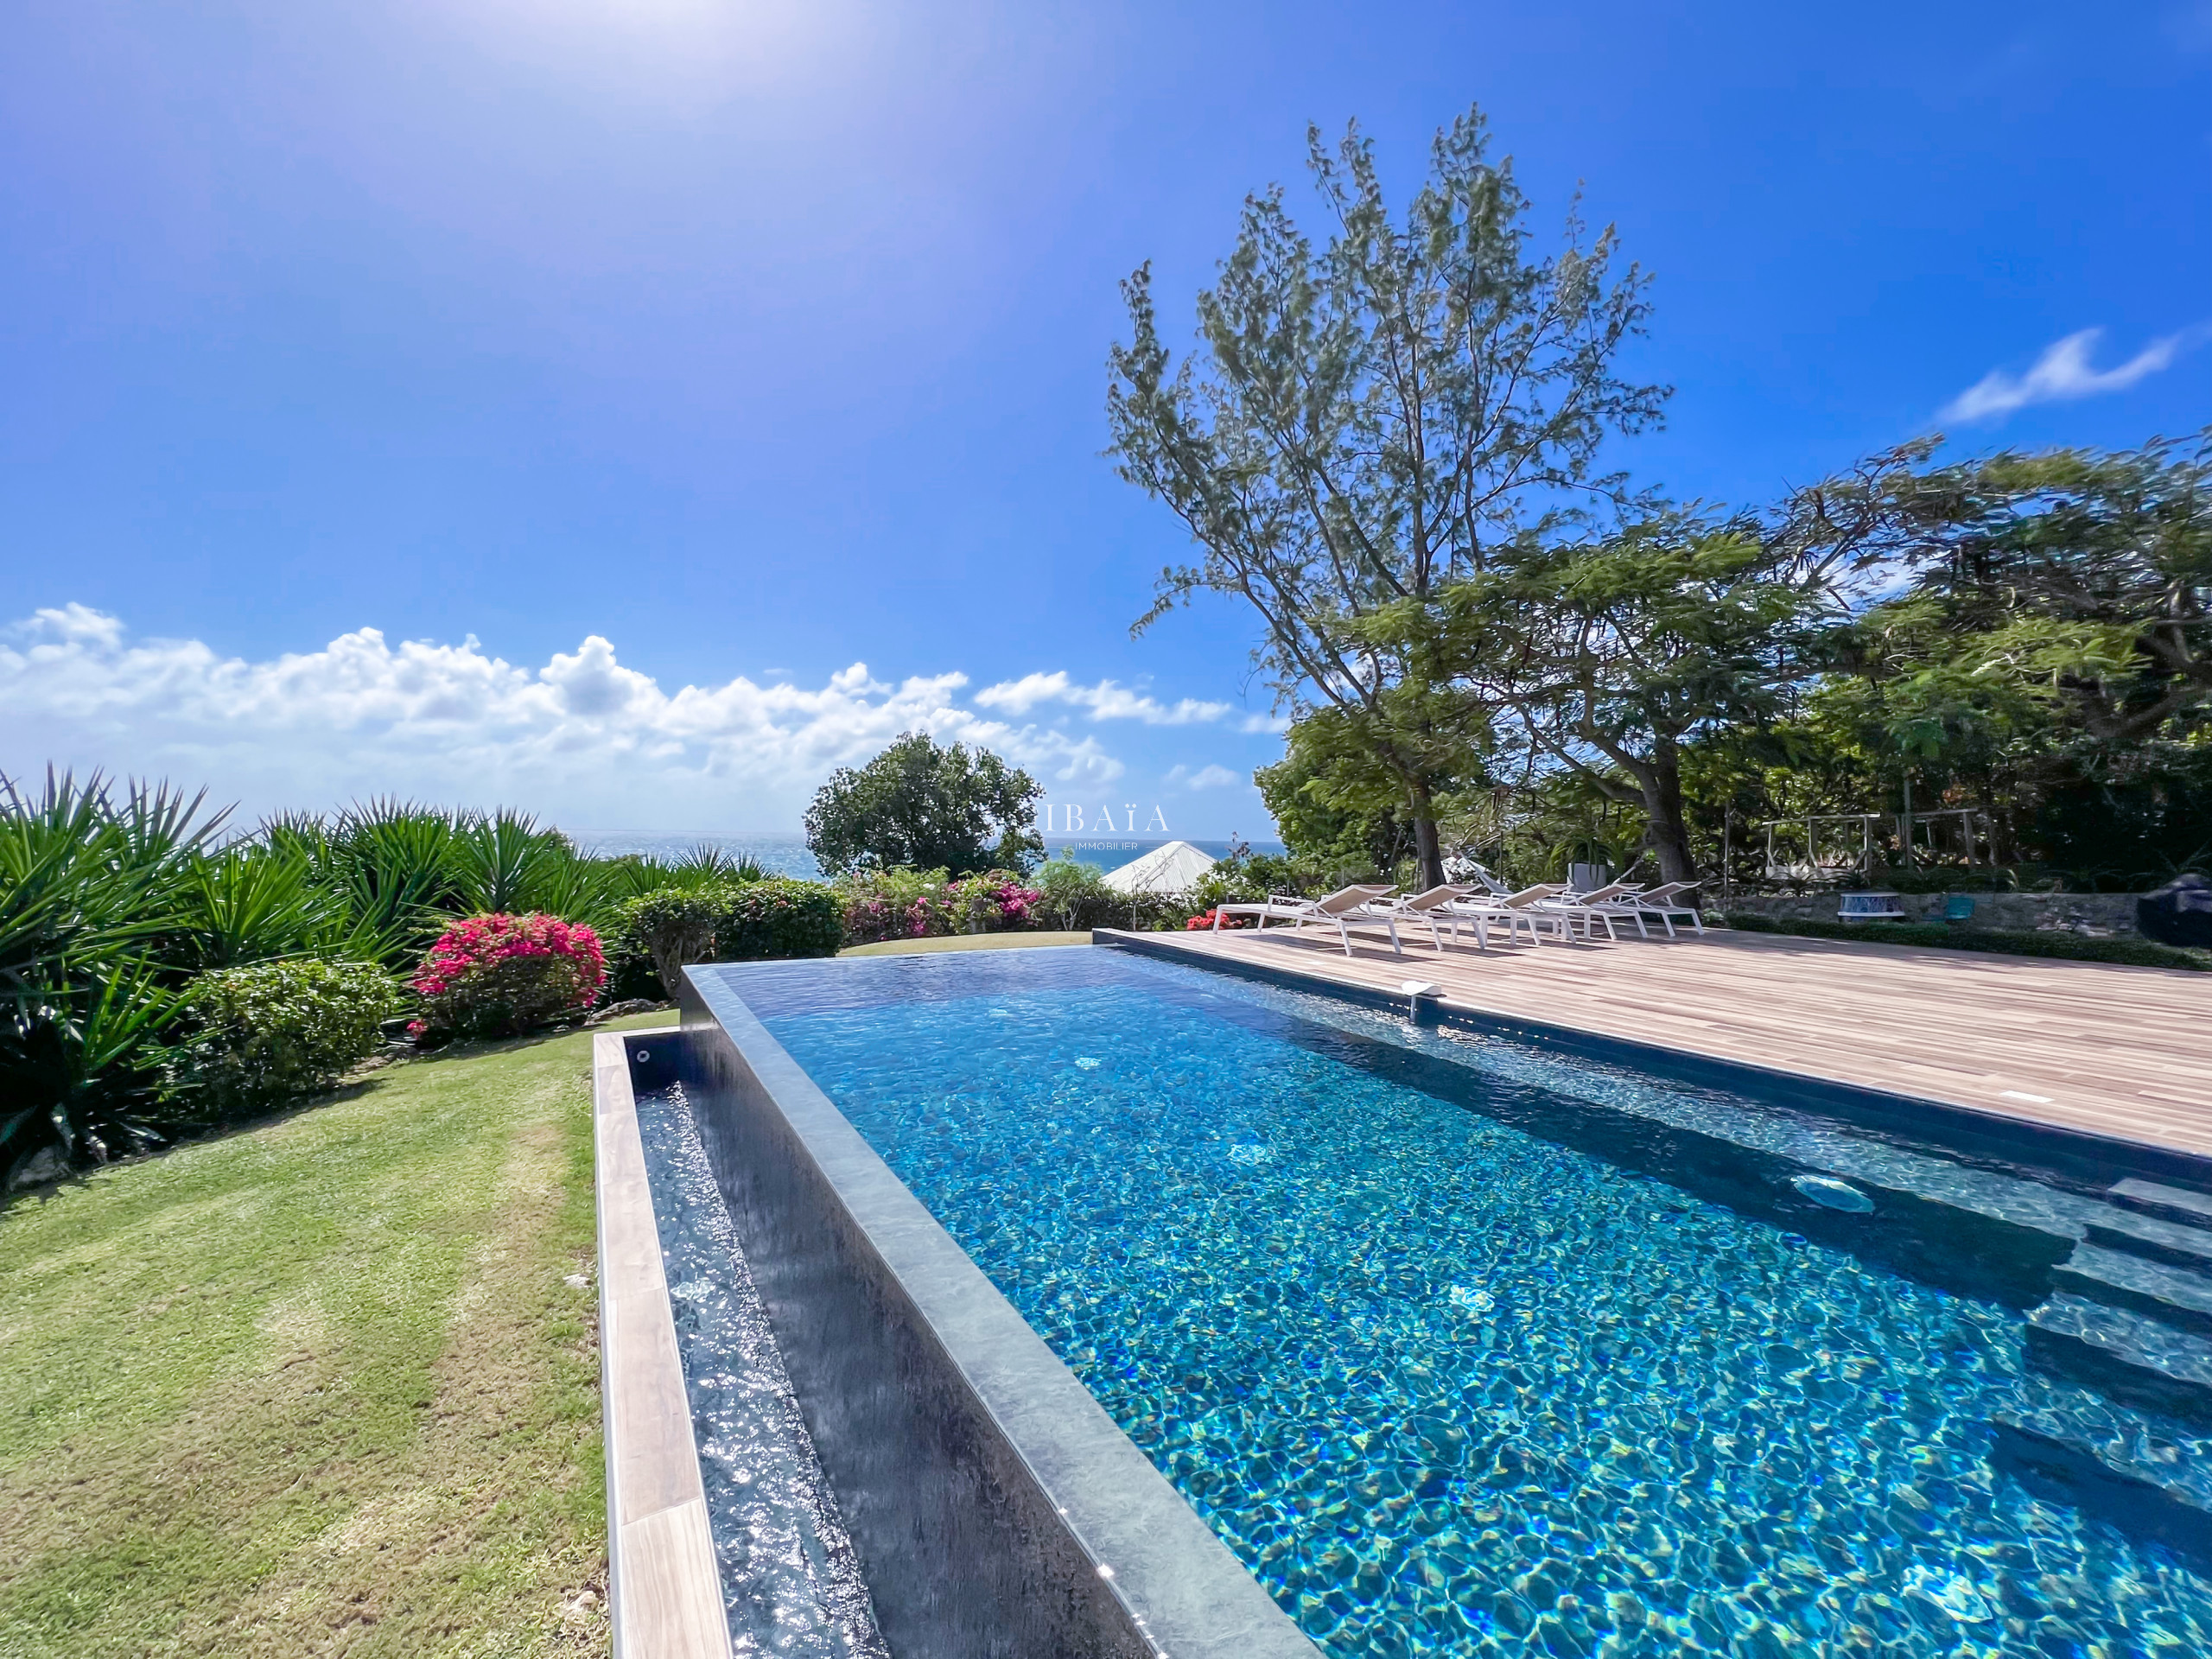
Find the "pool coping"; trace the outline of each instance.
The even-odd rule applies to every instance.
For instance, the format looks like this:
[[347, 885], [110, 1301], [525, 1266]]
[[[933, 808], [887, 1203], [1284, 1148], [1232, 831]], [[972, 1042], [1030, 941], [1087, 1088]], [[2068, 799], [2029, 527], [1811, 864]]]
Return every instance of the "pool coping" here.
[[[1054, 1608], [1037, 1615], [1065, 1621], [1052, 1652], [1146, 1653], [1180, 1659], [1317, 1659], [1319, 1650], [753, 1013], [739, 988], [750, 964], [699, 964], [684, 969], [683, 1029], [728, 1053], [690, 1058], [685, 1082], [691, 1088], [705, 1061], [738, 1062], [737, 1084], [779, 1119], [779, 1137], [810, 1166], [804, 1174], [827, 1195], [850, 1276], [899, 1332], [909, 1361], [928, 1371], [940, 1397], [959, 1402], [992, 1443], [995, 1510], [977, 1528], [1007, 1534], [1051, 1591]], [[876, 1592], [880, 1570], [849, 1506], [845, 1514]], [[815, 1429], [828, 1466], [833, 1443]], [[803, 1384], [800, 1402], [816, 1428]]]
[[709, 1526], [689, 1396], [682, 1368], [635, 1104], [627, 1043], [637, 1039], [672, 1035], [677, 1027], [595, 1034], [593, 1040], [594, 1177], [602, 1414], [607, 1490], [610, 1613], [615, 1659], [730, 1659], [732, 1650], [720, 1573]]
[[[2114, 1166], [2116, 1173], [2177, 1177], [2212, 1186], [2212, 1158], [2120, 1135], [2106, 1135], [1796, 1070], [1496, 1011], [1446, 996], [1434, 1000], [1435, 1017], [1462, 1028], [1484, 1031], [1539, 1047], [1548, 1046], [1603, 1063], [1623, 1065], [1696, 1084], [1753, 1093], [1783, 1084], [1813, 1104], [1864, 1124], [1938, 1125], [1957, 1141], [1993, 1141], [2012, 1147], [2032, 1147], [2083, 1162]], [[1185, 949], [1167, 938], [1116, 929], [1096, 929], [1094, 945], [1378, 1008], [1406, 1009], [1407, 997], [1305, 968]]]

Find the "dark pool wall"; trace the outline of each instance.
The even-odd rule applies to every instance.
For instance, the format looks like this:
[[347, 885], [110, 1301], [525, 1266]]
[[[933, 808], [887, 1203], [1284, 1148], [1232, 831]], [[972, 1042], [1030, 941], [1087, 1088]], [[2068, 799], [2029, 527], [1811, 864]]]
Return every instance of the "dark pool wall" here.
[[[681, 1000], [685, 1035], [672, 1057], [812, 1436], [868, 1578], [880, 1631], [899, 1659], [1177, 1655], [1313, 1656], [1314, 1649], [1101, 1411], [965, 1255], [754, 1020], [715, 969], [694, 969]], [[1077, 1515], [1102, 1520], [1121, 1594], [1100, 1573], [1100, 1532], [1086, 1529], [1088, 1549], [1062, 1515], [1077, 1505]], [[973, 1380], [987, 1373], [995, 1413]]]

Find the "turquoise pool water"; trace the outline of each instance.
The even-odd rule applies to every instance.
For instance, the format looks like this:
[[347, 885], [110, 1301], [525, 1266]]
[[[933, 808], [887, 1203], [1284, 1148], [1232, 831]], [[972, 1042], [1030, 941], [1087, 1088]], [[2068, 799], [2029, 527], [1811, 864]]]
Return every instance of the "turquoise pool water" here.
[[2189, 1559], [2014, 1475], [1997, 1453], [1995, 1418], [2024, 1400], [2110, 1422], [2182, 1459], [2212, 1461], [2188, 1430], [2124, 1409], [2029, 1364], [2019, 1307], [1942, 1289], [1794, 1230], [1785, 1205], [1727, 1198], [1744, 1171], [1691, 1166], [1669, 1122], [1727, 1121], [1781, 1145], [1836, 1133], [1766, 1103], [1461, 1033], [1413, 1033], [1385, 1015], [1101, 951], [809, 965], [762, 971], [742, 991], [777, 1037], [1304, 1629], [1332, 1655], [2022, 1654], [2174, 1659], [2212, 1651], [2212, 1584]]

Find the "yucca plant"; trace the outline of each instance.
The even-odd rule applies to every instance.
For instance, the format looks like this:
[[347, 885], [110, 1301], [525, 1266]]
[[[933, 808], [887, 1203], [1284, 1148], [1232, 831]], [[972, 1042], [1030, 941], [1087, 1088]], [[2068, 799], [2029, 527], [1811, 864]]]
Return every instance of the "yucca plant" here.
[[0, 1189], [29, 1160], [51, 1147], [65, 1161], [146, 1145], [154, 1133], [147, 1116], [159, 1080], [159, 1037], [175, 1014], [177, 975], [164, 958], [190, 936], [187, 888], [194, 867], [226, 815], [204, 813], [204, 794], [187, 797], [163, 785], [129, 785], [120, 794], [97, 772], [82, 781], [49, 768], [42, 791], [34, 793], [0, 778]]
[[349, 948], [359, 935], [342, 893], [317, 881], [311, 861], [297, 848], [244, 842], [194, 860], [181, 887], [181, 944], [194, 969], [224, 969], [296, 956], [375, 956], [373, 935], [365, 951]]

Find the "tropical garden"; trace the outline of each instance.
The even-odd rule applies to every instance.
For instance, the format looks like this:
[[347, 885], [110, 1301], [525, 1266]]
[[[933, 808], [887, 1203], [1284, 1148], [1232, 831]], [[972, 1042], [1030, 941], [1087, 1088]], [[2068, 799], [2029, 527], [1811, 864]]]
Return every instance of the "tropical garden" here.
[[[1124, 283], [1131, 337], [1111, 351], [1108, 420], [1116, 464], [1188, 531], [1193, 557], [1162, 572], [1139, 633], [1181, 605], [1225, 595], [1255, 613], [1254, 667], [1290, 721], [1283, 759], [1255, 774], [1288, 855], [1232, 855], [1194, 894], [1131, 899], [1071, 859], [1040, 863], [1037, 782], [996, 755], [912, 734], [823, 785], [805, 827], [827, 883], [789, 881], [704, 850], [677, 860], [592, 857], [520, 811], [461, 812], [386, 800], [245, 827], [173, 788], [53, 774], [0, 786], [0, 1181], [54, 1173], [236, 1122], [320, 1088], [386, 1049], [515, 1034], [666, 999], [680, 964], [993, 931], [1179, 925], [1223, 899], [1378, 874], [1427, 885], [1459, 858], [1527, 880], [1590, 861], [1717, 887], [1816, 873], [1816, 848], [1778, 873], [1760, 826], [1859, 814], [1881, 881], [2139, 889], [2212, 864], [2212, 432], [2126, 450], [1956, 455], [1930, 436], [1749, 507], [1677, 501], [1637, 480], [1622, 454], [1662, 418], [1670, 390], [1634, 373], [1632, 347], [1651, 326], [1649, 278], [1605, 232], [1570, 220], [1557, 252], [1534, 251], [1526, 200], [1474, 110], [1436, 137], [1426, 182], [1394, 217], [1368, 140], [1309, 136], [1309, 172], [1329, 223], [1317, 242], [1275, 188], [1248, 199], [1237, 241], [1198, 304], [1198, 346], [1179, 359], [1164, 341], [1148, 267]], [[1914, 813], [1962, 830], [1951, 842], [1904, 838]]]
[[385, 1055], [557, 1029], [666, 1001], [685, 963], [830, 955], [847, 946], [991, 932], [1179, 923], [1189, 904], [1116, 895], [1092, 867], [1058, 859], [1039, 868], [1034, 781], [995, 756], [910, 734], [862, 769], [833, 778], [810, 815], [810, 834], [830, 883], [780, 878], [705, 846], [676, 860], [594, 856], [518, 811], [474, 812], [378, 800], [328, 817], [292, 816], [241, 829], [200, 795], [52, 772], [36, 786], [0, 779], [0, 1191], [262, 1116]]
[[[0, 1421], [0, 1647], [11, 1651], [286, 1653], [380, 1640], [392, 1651], [605, 1651], [603, 1499], [598, 1475], [585, 1024], [654, 1017], [690, 962], [817, 956], [925, 940], [1187, 926], [1224, 900], [1375, 876], [1429, 885], [1469, 860], [1521, 881], [1590, 861], [1724, 889], [1817, 877], [1817, 848], [1771, 862], [1763, 826], [1858, 814], [1882, 883], [2137, 890], [2212, 864], [2212, 431], [2122, 449], [1961, 454], [1936, 436], [1840, 464], [1832, 476], [1746, 505], [1669, 499], [1628, 464], [1670, 395], [1633, 367], [1652, 317], [1649, 282], [1613, 234], [1570, 219], [1556, 252], [1535, 252], [1527, 202], [1476, 111], [1437, 137], [1425, 183], [1394, 215], [1367, 140], [1308, 143], [1325, 234], [1301, 229], [1280, 189], [1252, 196], [1185, 355], [1166, 344], [1148, 266], [1124, 284], [1130, 332], [1111, 352], [1107, 421], [1115, 464], [1188, 533], [1137, 633], [1184, 605], [1224, 597], [1252, 613], [1255, 671], [1289, 721], [1283, 757], [1255, 775], [1287, 853], [1232, 852], [1189, 894], [1120, 894], [1089, 864], [1041, 855], [1036, 781], [998, 756], [912, 733], [823, 785], [805, 823], [823, 881], [791, 880], [705, 847], [678, 859], [594, 856], [528, 815], [379, 800], [251, 823], [174, 786], [65, 773], [0, 780], [0, 1197], [38, 1185], [48, 1201], [10, 1211], [11, 1268], [0, 1288], [11, 1413]], [[1910, 837], [1914, 814], [1969, 827], [1952, 843]], [[2190, 961], [2106, 940], [2124, 960]], [[102, 1168], [188, 1141], [182, 1156]]]

